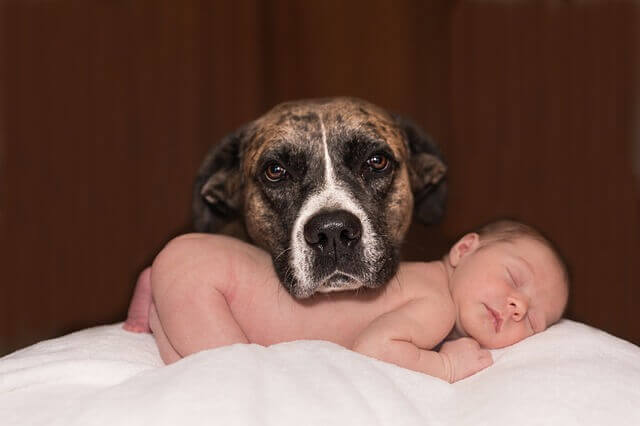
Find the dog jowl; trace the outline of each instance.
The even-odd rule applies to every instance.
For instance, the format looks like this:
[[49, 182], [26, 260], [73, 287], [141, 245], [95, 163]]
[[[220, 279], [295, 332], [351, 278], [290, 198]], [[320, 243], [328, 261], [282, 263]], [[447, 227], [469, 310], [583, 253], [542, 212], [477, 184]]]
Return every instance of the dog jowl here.
[[256, 120], [243, 126], [214, 146], [204, 160], [194, 187], [194, 219], [196, 231], [218, 232], [231, 221], [238, 220], [243, 224], [249, 239], [270, 253], [277, 273], [283, 285], [295, 298], [306, 298], [314, 293], [382, 286], [394, 275], [398, 267], [400, 246], [414, 214], [425, 223], [433, 223], [442, 217], [446, 194], [445, 165], [435, 144], [415, 125], [362, 100], [350, 98], [332, 98], [299, 101], [280, 104]]

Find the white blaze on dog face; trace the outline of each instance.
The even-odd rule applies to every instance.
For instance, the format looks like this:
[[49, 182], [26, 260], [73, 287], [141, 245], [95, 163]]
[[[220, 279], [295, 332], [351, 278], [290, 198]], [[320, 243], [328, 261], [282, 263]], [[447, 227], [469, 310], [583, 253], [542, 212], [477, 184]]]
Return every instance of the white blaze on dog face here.
[[[320, 123], [322, 142], [324, 171], [323, 182], [318, 192], [310, 195], [304, 203], [293, 226], [291, 243], [292, 251], [292, 264], [298, 285], [295, 290], [297, 294], [304, 297], [309, 295], [316, 291], [325, 292], [337, 290], [348, 290], [361, 287], [364, 282], [370, 281], [382, 254], [376, 233], [367, 214], [336, 175], [327, 140], [327, 133], [322, 117], [319, 117]], [[346, 271], [336, 270], [333, 274], [322, 278], [327, 279], [334, 275], [340, 275], [348, 278], [348, 283], [338, 279], [337, 285], [332, 285], [327, 282], [316, 283], [313, 268], [314, 250], [307, 244], [304, 234], [304, 226], [312, 216], [322, 211], [345, 210], [353, 214], [359, 219], [362, 226], [362, 260], [366, 266], [367, 273], [362, 276], [355, 276]]]

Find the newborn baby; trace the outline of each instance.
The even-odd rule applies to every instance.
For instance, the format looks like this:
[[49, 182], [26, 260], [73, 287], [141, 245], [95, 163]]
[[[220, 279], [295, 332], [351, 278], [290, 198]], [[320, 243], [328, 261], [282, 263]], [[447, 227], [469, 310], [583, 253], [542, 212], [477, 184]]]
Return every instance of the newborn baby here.
[[568, 277], [565, 265], [548, 240], [529, 226], [514, 221], [498, 221], [462, 237], [440, 261], [402, 263], [395, 277], [384, 288], [322, 294], [303, 300], [295, 299], [282, 289], [267, 253], [254, 246], [225, 236], [205, 234], [188, 234], [172, 240], [140, 276], [125, 326], [129, 331], [153, 331], [163, 362], [168, 364], [202, 350], [238, 343], [254, 343], [267, 346], [281, 342], [305, 339], [327, 340], [372, 357], [452, 382], [462, 379], [492, 365], [489, 349], [508, 346], [543, 330], [561, 318], [568, 299]]

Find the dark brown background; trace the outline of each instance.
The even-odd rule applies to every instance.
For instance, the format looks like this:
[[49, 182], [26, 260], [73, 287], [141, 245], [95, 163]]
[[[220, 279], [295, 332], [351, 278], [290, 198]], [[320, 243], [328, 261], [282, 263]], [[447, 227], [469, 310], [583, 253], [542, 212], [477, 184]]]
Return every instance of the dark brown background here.
[[197, 168], [208, 147], [226, 133], [284, 99], [351, 94], [412, 117], [438, 140], [450, 164], [450, 200], [445, 222], [428, 230], [414, 223], [405, 252], [407, 259], [432, 259], [440, 255], [459, 234], [495, 217], [509, 215], [536, 225], [553, 237], [570, 263], [574, 280], [569, 316], [640, 344], [640, 326], [634, 306], [640, 298], [640, 212], [639, 3], [634, 1], [340, 1], [306, 2], [294, 0], [259, 1], [5, 0], [0, 10], [0, 314], [0, 354], [83, 327], [123, 320], [136, 276], [168, 239], [189, 229], [190, 187]]

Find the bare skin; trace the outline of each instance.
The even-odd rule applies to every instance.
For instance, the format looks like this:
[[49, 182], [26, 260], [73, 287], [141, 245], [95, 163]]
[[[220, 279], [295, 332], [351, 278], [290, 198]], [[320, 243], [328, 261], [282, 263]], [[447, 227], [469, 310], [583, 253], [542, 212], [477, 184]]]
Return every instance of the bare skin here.
[[[402, 263], [396, 276], [384, 288], [314, 295], [311, 299], [298, 300], [282, 289], [268, 254], [256, 247], [225, 236], [202, 234], [189, 234], [175, 239], [162, 250], [151, 267], [141, 274], [124, 329], [144, 332], [150, 327], [156, 339], [162, 359], [168, 364], [202, 350], [238, 343], [255, 343], [266, 346], [282, 342], [306, 339], [327, 340], [367, 355], [452, 382], [462, 379], [491, 365], [492, 359], [486, 348], [506, 346], [542, 330], [559, 318], [566, 302], [558, 272], [551, 268], [538, 267], [550, 262], [541, 248], [524, 244], [517, 253], [529, 255], [536, 267], [531, 271], [525, 295], [524, 285], [517, 289], [508, 283], [489, 284], [460, 281], [459, 277], [477, 275], [473, 267], [486, 269], [483, 265], [492, 258], [471, 262], [480, 244], [476, 233], [454, 245], [446, 261]], [[528, 305], [535, 306], [536, 330], [528, 324]], [[485, 250], [481, 256], [494, 256], [496, 261], [510, 255], [494, 250]], [[475, 286], [495, 288], [493, 293], [469, 290]], [[445, 342], [438, 352], [434, 349], [449, 336], [457, 338]], [[505, 295], [497, 294], [505, 284]], [[483, 349], [478, 341], [487, 343]], [[460, 306], [466, 307], [461, 315]]]

